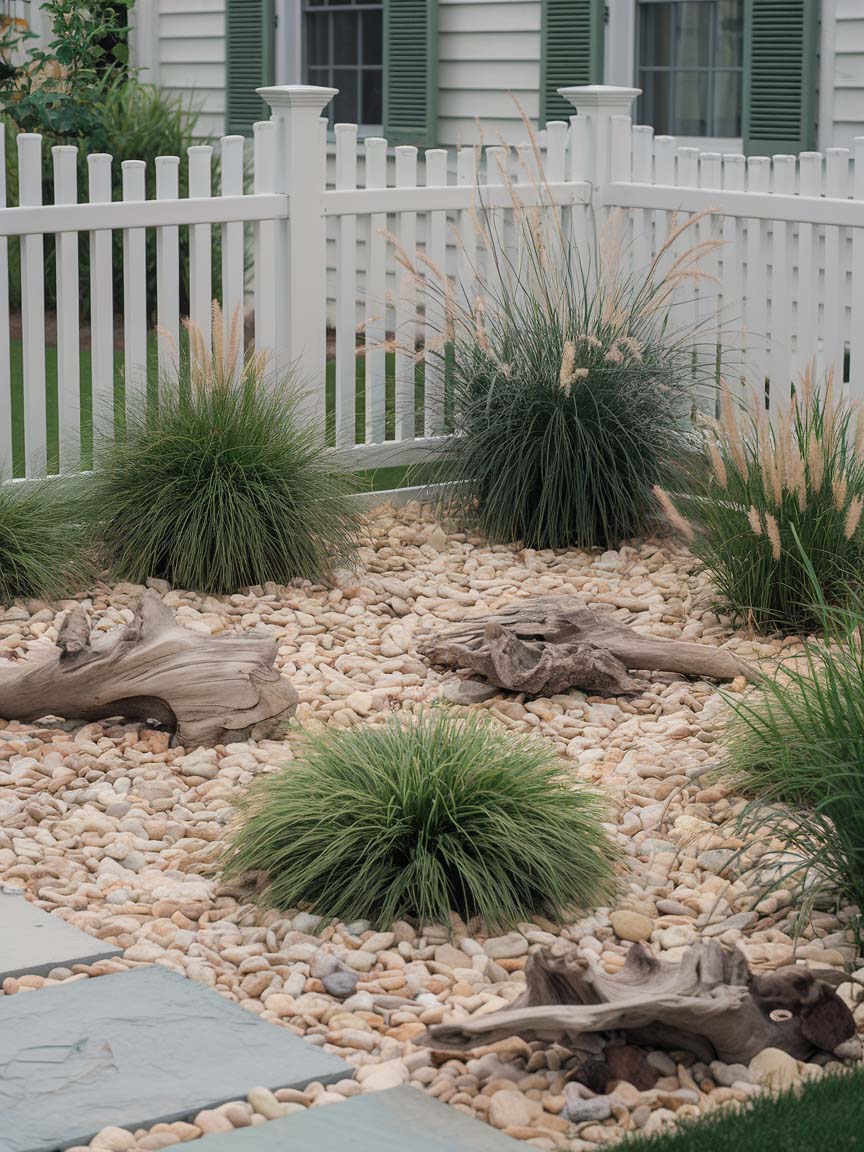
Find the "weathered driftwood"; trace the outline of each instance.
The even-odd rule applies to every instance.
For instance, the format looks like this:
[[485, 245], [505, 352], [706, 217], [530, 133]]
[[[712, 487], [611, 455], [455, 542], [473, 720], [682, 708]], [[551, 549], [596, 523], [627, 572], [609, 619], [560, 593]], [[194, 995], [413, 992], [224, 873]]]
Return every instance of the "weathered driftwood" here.
[[176, 624], [171, 610], [151, 591], [137, 604], [133, 620], [120, 633], [91, 638], [88, 616], [81, 608], [71, 609], [58, 631], [57, 647], [19, 662], [0, 661], [0, 718], [29, 721], [48, 715], [91, 720], [119, 716], [142, 721], [153, 720], [176, 729], [178, 740], [185, 745], [224, 743], [268, 735], [279, 721], [293, 716], [299, 698], [293, 686], [273, 668], [277, 646], [267, 638], [245, 635], [205, 636]]
[[643, 685], [630, 674], [631, 670], [665, 671], [697, 678], [732, 679], [746, 670], [729, 651], [703, 644], [644, 636], [611, 618], [609, 614], [593, 610], [572, 596], [547, 596], [513, 601], [497, 613], [461, 622], [422, 642], [419, 652], [432, 663], [471, 670], [498, 687], [533, 695], [561, 693], [572, 687], [608, 695], [638, 691]]
[[626, 1031], [633, 1042], [647, 1046], [688, 1050], [706, 1062], [716, 1058], [727, 1063], [745, 1063], [766, 1047], [780, 1048], [799, 1060], [821, 1051], [844, 1057], [860, 1053], [852, 1013], [830, 985], [805, 968], [789, 966], [764, 975], [751, 973], [742, 952], [725, 950], [716, 940], [691, 946], [679, 964], [654, 959], [641, 944], [632, 945], [621, 973], [612, 976], [584, 958], [572, 945], [560, 943], [530, 955], [526, 968], [527, 990], [511, 1008], [454, 1024], [443, 1023], [430, 1028], [423, 1042], [439, 1050], [465, 1050], [517, 1035], [542, 1039], [595, 1032]]

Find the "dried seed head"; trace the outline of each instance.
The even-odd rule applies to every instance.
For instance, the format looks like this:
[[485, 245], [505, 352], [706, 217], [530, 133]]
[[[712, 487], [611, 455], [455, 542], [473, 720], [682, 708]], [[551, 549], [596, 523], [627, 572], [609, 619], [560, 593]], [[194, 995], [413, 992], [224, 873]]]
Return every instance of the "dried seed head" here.
[[860, 496], [855, 496], [850, 502], [847, 511], [844, 527], [844, 534], [847, 540], [851, 540], [858, 528], [864, 503]]
[[772, 556], [775, 561], [779, 561], [782, 553], [779, 526], [775, 517], [770, 513], [766, 513], [765, 518], [765, 524], [766, 534], [771, 545]]
[[718, 445], [714, 439], [709, 441], [708, 449], [714, 475], [720, 486], [725, 490], [728, 486], [728, 479], [726, 466]]
[[748, 511], [747, 516], [751, 529], [757, 537], [763, 535], [763, 529], [759, 511], [752, 505]]
[[848, 484], [845, 474], [842, 474], [834, 478], [832, 488], [835, 506], [838, 512], [842, 512], [845, 506]]
[[568, 388], [572, 382], [575, 360], [575, 346], [572, 341], [567, 340], [564, 344], [561, 364], [559, 374], [559, 384], [564, 389]]
[[671, 524], [683, 533], [687, 539], [693, 540], [694, 535], [692, 525], [681, 514], [674, 504], [668, 492], [660, 487], [655, 485], [653, 489], [653, 493], [658, 501]]

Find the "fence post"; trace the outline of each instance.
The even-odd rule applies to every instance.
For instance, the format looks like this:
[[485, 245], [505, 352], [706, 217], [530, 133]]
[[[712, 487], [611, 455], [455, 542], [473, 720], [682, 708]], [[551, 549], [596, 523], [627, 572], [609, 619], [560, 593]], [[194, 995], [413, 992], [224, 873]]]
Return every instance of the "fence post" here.
[[595, 210], [603, 205], [603, 191], [607, 183], [614, 178], [612, 136], [613, 118], [617, 116], [630, 116], [634, 102], [641, 93], [641, 89], [635, 88], [601, 85], [588, 85], [562, 88], [558, 89], [559, 94], [574, 106], [579, 115], [587, 124], [587, 131], [582, 135], [587, 152], [582, 170], [584, 178], [592, 184], [592, 200]]
[[289, 196], [289, 217], [277, 223], [277, 293], [275, 362], [281, 372], [295, 364], [299, 383], [305, 390], [304, 410], [323, 427], [325, 412], [326, 336], [326, 229], [322, 209], [325, 161], [325, 139], [322, 133], [321, 114], [338, 90], [319, 86], [290, 85], [261, 88], [257, 91], [271, 109], [275, 130], [275, 190]]

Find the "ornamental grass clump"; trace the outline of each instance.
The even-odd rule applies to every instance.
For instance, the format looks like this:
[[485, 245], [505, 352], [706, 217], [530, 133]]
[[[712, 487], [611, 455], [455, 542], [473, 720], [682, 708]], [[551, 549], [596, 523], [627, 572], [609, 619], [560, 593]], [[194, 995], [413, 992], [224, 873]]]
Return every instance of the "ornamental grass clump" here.
[[[798, 906], [805, 918], [813, 904], [825, 895], [857, 904], [864, 911], [864, 602], [858, 597], [845, 608], [828, 608], [816, 587], [812, 593], [824, 639], [804, 641], [802, 653], [779, 669], [775, 677], [763, 678], [755, 695], [728, 698], [734, 714], [725, 739], [727, 756], [723, 771], [730, 791], [748, 798], [737, 820], [744, 843], [761, 847], [754, 871], [766, 891], [791, 886], [804, 890]], [[803, 570], [816, 580], [816, 567], [802, 559]], [[766, 849], [773, 837], [778, 847]]]
[[864, 560], [864, 418], [845, 402], [835, 400], [831, 376], [819, 383], [808, 369], [789, 402], [772, 424], [757, 399], [743, 411], [724, 388], [721, 421], [708, 432], [707, 450], [710, 460], [697, 483], [682, 485], [683, 496], [659, 495], [674, 520], [692, 539], [692, 547], [717, 589], [721, 608], [738, 621], [760, 629], [796, 633], [818, 627], [822, 616], [814, 592], [829, 605], [844, 603], [851, 589], [860, 585]]
[[713, 388], [716, 339], [681, 322], [681, 303], [695, 292], [701, 257], [715, 241], [694, 244], [676, 256], [690, 222], [674, 230], [645, 274], [626, 274], [611, 225], [599, 239], [600, 264], [584, 265], [555, 213], [521, 208], [514, 197], [515, 239], [489, 209], [478, 226], [483, 262], [471, 295], [451, 293], [437, 270], [443, 299], [438, 310], [447, 317], [439, 351], [454, 434], [443, 451], [453, 499], [476, 520], [480, 530], [494, 542], [521, 542], [528, 547], [617, 547], [621, 540], [642, 532], [656, 507], [652, 490], [686, 449], [693, 401]]
[[0, 606], [20, 597], [54, 597], [71, 590], [84, 573], [78, 517], [68, 493], [59, 480], [47, 480], [41, 483], [25, 485], [0, 481]]
[[266, 776], [253, 787], [241, 809], [241, 820], [224, 860], [227, 875], [264, 874], [259, 900], [281, 910], [303, 906], [329, 920], [367, 919], [384, 928], [400, 918], [447, 924], [452, 910], [466, 919], [479, 915], [489, 928], [509, 926], [538, 914], [552, 918], [607, 902], [615, 889], [615, 850], [603, 829], [603, 809], [598, 797], [566, 780], [555, 757], [540, 740], [510, 736], [477, 717], [462, 720], [437, 709], [421, 718], [393, 718], [383, 725], [328, 730], [308, 737], [303, 756], [277, 774]]
[[246, 585], [325, 577], [334, 563], [350, 558], [359, 531], [348, 479], [324, 448], [322, 434], [301, 415], [300, 395], [289, 380], [273, 380], [262, 355], [252, 354], [240, 362], [238, 313], [227, 334], [218, 306], [214, 304], [213, 347], [208, 349], [200, 332], [189, 326], [189, 352], [176, 378], [163, 383], [157, 403], [132, 412], [125, 437], [102, 445], [92, 486], [91, 514], [117, 575], [136, 582], [160, 576], [178, 587], [224, 594]]

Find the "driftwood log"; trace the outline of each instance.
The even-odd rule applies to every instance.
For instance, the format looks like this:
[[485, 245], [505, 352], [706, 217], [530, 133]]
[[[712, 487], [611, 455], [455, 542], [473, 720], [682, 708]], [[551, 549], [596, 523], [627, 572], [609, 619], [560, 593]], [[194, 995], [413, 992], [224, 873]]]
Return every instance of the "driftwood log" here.
[[542, 1040], [587, 1033], [625, 1031], [635, 1044], [689, 1051], [705, 1062], [746, 1063], [766, 1047], [778, 1048], [801, 1060], [823, 1051], [841, 1058], [861, 1055], [852, 1013], [830, 985], [805, 968], [790, 965], [767, 974], [752, 974], [741, 951], [724, 949], [716, 940], [692, 945], [680, 963], [655, 960], [640, 943], [631, 946], [621, 973], [610, 975], [585, 958], [571, 945], [561, 942], [531, 955], [526, 966], [527, 990], [511, 1008], [454, 1024], [444, 1023], [431, 1027], [421, 1042], [440, 1050], [466, 1050], [517, 1035]]
[[560, 693], [574, 687], [608, 696], [638, 691], [644, 686], [630, 670], [665, 671], [697, 678], [729, 680], [747, 670], [729, 651], [700, 643], [657, 638], [640, 634], [611, 618], [608, 613], [593, 610], [572, 596], [546, 596], [513, 601], [499, 612], [466, 620], [422, 641], [419, 651], [430, 663], [471, 670], [496, 687], [532, 695]]
[[149, 592], [137, 604], [132, 621], [118, 633], [91, 638], [89, 619], [82, 608], [72, 608], [59, 629], [56, 647], [18, 662], [0, 660], [0, 719], [29, 721], [48, 715], [94, 720], [117, 716], [143, 721], [154, 720], [175, 729], [179, 742], [189, 746], [231, 742], [266, 736], [278, 723], [294, 714], [299, 697], [292, 685], [273, 668], [277, 646], [267, 638], [247, 635], [206, 636], [176, 624], [172, 613], [155, 592]]

